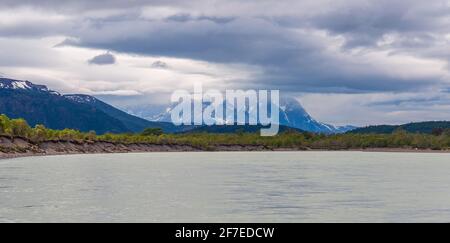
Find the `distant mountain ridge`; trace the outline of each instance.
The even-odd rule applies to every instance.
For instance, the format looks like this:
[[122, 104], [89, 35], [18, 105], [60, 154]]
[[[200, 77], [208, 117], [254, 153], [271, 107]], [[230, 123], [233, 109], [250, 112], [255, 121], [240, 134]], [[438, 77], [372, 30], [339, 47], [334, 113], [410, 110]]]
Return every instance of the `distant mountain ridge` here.
[[[320, 122], [314, 119], [302, 106], [296, 99], [289, 97], [282, 97], [280, 100], [280, 109], [279, 119], [280, 117], [279, 125], [289, 127], [305, 131], [328, 134], [337, 133], [344, 133], [356, 128], [353, 126], [336, 126]], [[171, 104], [166, 106], [158, 105], [153, 107], [150, 105], [130, 107], [125, 109], [130, 113], [152, 121], [167, 122], [171, 122], [171, 112], [177, 104]], [[247, 117], [249, 117], [249, 110], [257, 110], [257, 107], [249, 107], [245, 112]], [[204, 108], [210, 104], [204, 103], [202, 108]], [[245, 109], [243, 106], [238, 109]], [[227, 129], [218, 129], [222, 131]]]
[[106, 103], [92, 96], [80, 94], [71, 94], [63, 96], [73, 101], [78, 103], [87, 104], [100, 110], [120, 121], [126, 126], [129, 131], [136, 132], [140, 132], [147, 128], [161, 128], [167, 132], [172, 132], [180, 130], [173, 125], [169, 123], [163, 122], [154, 122], [143, 119], [129, 114]]
[[59, 95], [59, 93], [55, 91], [50, 90], [44, 85], [37, 85], [27, 81], [16, 80], [5, 78], [0, 77], [0, 89], [15, 90], [25, 90], [39, 92], [46, 92], [54, 94]]
[[38, 124], [42, 124], [51, 129], [63, 129], [67, 128], [76, 129], [82, 131], [89, 131], [93, 130], [100, 134], [109, 132], [116, 133], [139, 132], [148, 127], [161, 127], [170, 133], [175, 128], [170, 124], [152, 122], [130, 115], [91, 96], [85, 95], [62, 95], [55, 91], [49, 90], [45, 85], [36, 85], [28, 81], [24, 81], [4, 78], [0, 78], [0, 112], [12, 118], [24, 118], [32, 126]]
[[381, 125], [371, 126], [360, 128], [354, 129], [348, 133], [367, 134], [371, 133], [376, 134], [389, 134], [394, 132], [397, 130], [401, 129], [411, 133], [424, 133], [431, 134], [434, 130], [439, 129], [450, 129], [450, 121], [431, 121], [427, 122], [423, 122], [411, 123], [400, 125]]
[[[80, 94], [63, 95], [42, 85], [36, 85], [31, 82], [4, 78], [0, 78], [0, 113], [12, 118], [24, 118], [32, 126], [42, 124], [51, 129], [62, 129], [69, 128], [87, 132], [93, 130], [100, 134], [109, 132], [116, 133], [140, 132], [146, 128], [158, 127], [169, 133], [186, 132], [210, 132], [214, 133], [253, 132], [259, 130], [261, 126], [183, 126], [177, 127], [170, 123], [170, 112], [174, 105], [157, 107], [164, 112], [151, 112], [156, 121], [151, 121], [129, 114], [106, 103], [92, 96]], [[450, 121], [437, 121], [413, 123], [401, 125], [385, 125], [356, 128], [352, 126], [339, 127], [319, 122], [310, 116], [296, 99], [288, 98], [282, 98], [280, 105], [280, 119], [281, 131], [286, 131], [292, 128], [296, 131], [306, 131], [320, 133], [342, 133], [346, 132], [355, 133], [391, 133], [399, 129], [414, 133], [432, 133], [437, 129], [450, 129]], [[148, 110], [144, 109], [141, 114], [146, 114]]]
[[353, 126], [336, 126], [320, 122], [313, 118], [303, 107], [298, 100], [291, 97], [282, 97], [280, 101], [280, 124], [286, 126], [295, 128], [311, 132], [331, 134], [332, 133], [344, 133], [357, 127]]
[[[175, 104], [165, 107], [157, 107], [164, 112], [153, 112], [152, 121], [129, 114], [106, 103], [92, 96], [81, 94], [72, 94], [64, 95], [49, 89], [44, 85], [36, 85], [29, 81], [0, 78], [0, 112], [14, 118], [24, 118], [33, 126], [37, 124], [42, 124], [49, 128], [56, 129], [70, 128], [85, 131], [93, 130], [100, 134], [108, 132], [117, 133], [138, 132], [150, 127], [160, 127], [166, 132], [185, 132], [189, 130], [219, 132], [233, 132], [237, 130], [254, 131], [256, 127], [244, 126], [240, 129], [235, 129], [231, 126], [216, 127], [192, 126], [183, 126], [177, 127], [171, 124], [171, 111]], [[343, 133], [355, 127], [338, 127], [319, 122], [312, 118], [304, 109], [297, 100], [290, 98], [282, 98], [280, 105], [280, 126], [285, 127], [290, 127], [298, 130], [322, 133]], [[148, 106], [141, 114], [145, 114], [149, 110]], [[245, 112], [249, 117], [249, 110], [256, 108], [252, 107]]]

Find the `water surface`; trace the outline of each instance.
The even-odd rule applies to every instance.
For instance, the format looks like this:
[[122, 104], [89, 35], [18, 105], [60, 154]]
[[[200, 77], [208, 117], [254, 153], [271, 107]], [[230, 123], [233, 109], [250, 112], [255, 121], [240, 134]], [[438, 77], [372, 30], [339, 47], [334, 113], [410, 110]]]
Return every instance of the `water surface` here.
[[450, 222], [450, 154], [331, 152], [226, 152], [220, 153], [156, 153], [134, 154], [78, 155], [22, 158], [0, 161], [0, 222]]

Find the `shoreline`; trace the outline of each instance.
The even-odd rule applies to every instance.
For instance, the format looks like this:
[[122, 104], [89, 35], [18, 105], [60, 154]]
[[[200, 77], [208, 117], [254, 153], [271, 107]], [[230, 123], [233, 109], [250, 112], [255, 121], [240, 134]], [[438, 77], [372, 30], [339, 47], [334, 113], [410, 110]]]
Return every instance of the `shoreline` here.
[[440, 150], [405, 148], [378, 148], [356, 149], [322, 149], [300, 148], [271, 148], [260, 145], [215, 145], [208, 148], [203, 148], [190, 145], [162, 144], [151, 144], [141, 143], [127, 144], [98, 141], [94, 142], [64, 141], [46, 141], [36, 144], [31, 142], [24, 138], [16, 138], [12, 139], [7, 137], [0, 137], [0, 160], [24, 157], [45, 156], [64, 155], [87, 154], [111, 154], [115, 153], [119, 154], [128, 153], [173, 152], [302, 152], [313, 151], [334, 152], [344, 151], [365, 152], [406, 153], [441, 153], [443, 154], [450, 153], [450, 150]]
[[81, 153], [83, 152], [75, 153], [36, 153], [32, 154], [28, 153], [19, 154], [21, 153], [11, 154], [0, 153], [0, 161], [4, 160], [20, 158], [33, 157], [59, 156], [70, 155], [82, 155], [121, 154], [144, 153], [178, 153], [203, 152], [216, 153], [225, 152], [351, 152], [374, 153], [406, 153], [429, 154], [449, 154], [450, 151], [444, 151], [422, 150], [400, 149], [373, 149], [363, 150], [365, 149], [357, 150], [354, 149], [350, 150], [323, 150], [313, 149], [309, 150], [281, 149], [274, 150], [229, 150], [213, 151], [201, 150], [181, 151], [177, 150], [165, 151], [143, 151], [121, 152], [110, 152], [88, 153]]

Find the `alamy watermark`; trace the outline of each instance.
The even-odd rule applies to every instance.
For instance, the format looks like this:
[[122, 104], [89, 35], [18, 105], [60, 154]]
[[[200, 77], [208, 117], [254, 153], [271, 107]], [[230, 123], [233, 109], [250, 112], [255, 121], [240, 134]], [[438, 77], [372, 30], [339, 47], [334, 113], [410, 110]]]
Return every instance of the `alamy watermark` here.
[[217, 90], [208, 90], [204, 92], [201, 84], [195, 84], [193, 93], [186, 90], [178, 90], [173, 93], [171, 97], [171, 102], [178, 104], [171, 110], [171, 119], [174, 125], [205, 125], [209, 126], [216, 125], [261, 125], [265, 127], [261, 129], [261, 136], [274, 136], [278, 134], [279, 130], [279, 111], [280, 97], [279, 90], [226, 90], [225, 95], [221, 92]]

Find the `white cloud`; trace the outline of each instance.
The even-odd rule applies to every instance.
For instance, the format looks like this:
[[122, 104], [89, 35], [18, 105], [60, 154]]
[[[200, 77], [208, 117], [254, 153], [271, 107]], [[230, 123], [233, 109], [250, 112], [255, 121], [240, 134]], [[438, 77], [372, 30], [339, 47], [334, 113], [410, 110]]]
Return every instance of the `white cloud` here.
[[174, 7], [166, 6], [146, 6], [141, 9], [140, 13], [140, 17], [144, 19], [151, 20], [162, 20], [164, 19], [182, 12], [182, 9]]
[[[191, 89], [194, 82], [202, 82], [206, 88], [242, 88], [281, 89], [288, 92], [306, 92], [301, 98], [310, 112], [318, 118], [331, 123], [344, 124], [398, 123], [418, 119], [447, 119], [449, 97], [440, 90], [450, 90], [450, 6], [448, 0], [423, 1], [419, 0], [356, 0], [334, 1], [330, 0], [280, 1], [273, 0], [223, 1], [194, 0], [189, 2], [178, 0], [148, 0], [127, 2], [119, 0], [100, 0], [96, 1], [78, 0], [59, 1], [53, 0], [31, 1], [3, 0], [0, 5], [0, 72], [7, 76], [35, 81], [67, 93], [82, 93], [118, 96], [142, 96], [169, 93], [178, 88]], [[113, 65], [89, 65], [86, 60], [98, 61], [99, 54], [109, 52], [109, 59], [100, 63]], [[169, 68], [152, 68], [152, 63], [167, 63]], [[430, 100], [426, 97], [440, 97]]]
[[72, 17], [66, 15], [60, 14], [53, 12], [39, 10], [31, 8], [19, 8], [15, 9], [0, 9], [0, 19], [3, 19], [0, 23], [0, 28], [18, 26], [25, 24], [38, 23], [43, 26], [55, 23], [59, 23], [68, 21], [72, 19]]
[[[65, 93], [78, 93], [120, 95], [143, 95], [157, 93], [169, 93], [178, 88], [191, 89], [196, 82], [204, 83], [205, 87], [209, 86], [225, 88], [225, 83], [242, 78], [249, 78], [256, 71], [246, 66], [236, 65], [216, 64], [186, 59], [130, 55], [118, 53], [114, 53], [115, 57], [121, 61], [113, 65], [90, 65], [85, 61], [105, 50], [90, 49], [66, 46], [60, 47], [55, 47], [56, 44], [61, 42], [62, 38], [29, 39], [0, 39], [0, 43], [11, 47], [7, 49], [0, 49], [0, 55], [6, 58], [0, 60], [0, 70], [7, 76], [20, 79], [29, 79], [35, 82], [48, 85], [53, 89], [57, 89]], [[159, 61], [170, 63], [170, 69], [152, 69], [150, 64]], [[27, 50], [21, 55], [13, 50]]]
[[363, 126], [381, 124], [402, 124], [412, 122], [439, 120], [450, 120], [450, 114], [448, 111], [450, 108], [450, 94], [429, 91], [421, 93], [381, 93], [359, 94], [305, 94], [301, 95], [300, 100], [305, 107], [312, 115], [322, 121], [339, 125], [345, 125], [349, 124], [349, 117], [351, 117], [351, 124], [359, 126]]
[[143, 94], [138, 91], [134, 90], [114, 90], [112, 91], [103, 91], [93, 92], [90, 94], [95, 95], [105, 95], [122, 96], [139, 96]]

